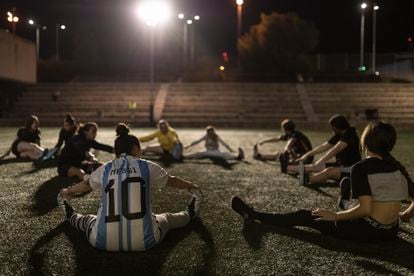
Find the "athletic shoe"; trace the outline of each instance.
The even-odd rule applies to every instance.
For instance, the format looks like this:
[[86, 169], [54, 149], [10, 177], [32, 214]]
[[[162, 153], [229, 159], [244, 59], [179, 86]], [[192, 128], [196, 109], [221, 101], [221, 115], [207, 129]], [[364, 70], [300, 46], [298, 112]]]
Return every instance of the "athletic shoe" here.
[[38, 158], [37, 160], [43, 160], [44, 157], [48, 154], [49, 150], [46, 148]]
[[70, 206], [66, 199], [59, 194], [58, 193], [57, 200], [58, 206], [61, 208], [64, 214], [64, 216], [66, 220], [70, 220], [71, 216], [75, 213], [74, 209]]
[[241, 160], [240, 161], [245, 159], [245, 155], [243, 150], [242, 148], [238, 148], [238, 155], [237, 160]]
[[253, 159], [259, 160], [261, 159], [261, 155], [258, 150], [258, 146], [256, 145], [254, 145], [253, 152]]
[[245, 219], [251, 221], [253, 221], [253, 214], [254, 210], [253, 207], [252, 207], [248, 205], [241, 199], [237, 196], [233, 196], [231, 200], [231, 206], [232, 210], [239, 214], [241, 216]]
[[200, 207], [202, 200], [202, 198], [201, 193], [193, 193], [190, 199], [187, 204], [186, 211], [187, 211], [189, 215], [191, 220], [192, 220], [199, 216], [200, 211]]
[[57, 150], [57, 148], [53, 148], [53, 149], [48, 150], [47, 154], [44, 155], [42, 159], [44, 161], [51, 159], [55, 154]]
[[309, 176], [305, 171], [305, 166], [303, 162], [304, 161], [300, 161], [298, 166], [299, 168], [298, 174], [299, 173], [298, 177], [299, 181], [299, 185], [300, 185], [304, 186], [308, 184], [309, 180]]
[[279, 159], [281, 170], [282, 173], [287, 173], [287, 170], [289, 159], [288, 153], [284, 152], [286, 153], [280, 154]]

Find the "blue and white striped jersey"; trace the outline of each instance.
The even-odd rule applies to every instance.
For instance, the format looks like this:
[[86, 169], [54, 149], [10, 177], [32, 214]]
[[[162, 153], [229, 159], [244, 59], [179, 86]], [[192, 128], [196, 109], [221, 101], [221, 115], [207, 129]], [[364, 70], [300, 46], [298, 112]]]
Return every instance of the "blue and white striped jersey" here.
[[109, 251], [141, 251], [146, 250], [154, 246], [160, 240], [160, 232], [152, 212], [151, 201], [151, 187], [156, 186], [160, 187], [166, 185], [168, 178], [168, 173], [158, 165], [152, 162], [126, 155], [121, 155], [120, 157], [103, 165], [91, 174], [88, 181], [93, 189], [102, 189], [102, 195], [101, 205], [97, 215], [97, 222], [91, 231], [89, 240], [97, 248]]

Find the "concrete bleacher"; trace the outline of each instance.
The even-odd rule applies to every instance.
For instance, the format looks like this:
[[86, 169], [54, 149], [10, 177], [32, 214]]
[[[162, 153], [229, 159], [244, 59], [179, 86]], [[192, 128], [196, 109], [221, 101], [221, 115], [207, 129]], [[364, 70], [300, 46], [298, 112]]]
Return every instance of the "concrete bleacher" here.
[[[328, 119], [334, 114], [343, 114], [349, 118], [353, 124], [366, 124], [365, 113], [366, 109], [378, 109], [380, 119], [403, 125], [414, 125], [414, 85], [409, 84], [363, 83], [314, 83], [306, 84], [280, 83], [186, 83], [154, 84], [126, 82], [80, 82], [78, 83], [52, 83], [27, 86], [24, 91], [19, 94], [12, 110], [0, 119], [0, 125], [22, 125], [29, 114], [36, 114], [40, 119], [42, 125], [60, 126], [66, 112], [71, 112], [80, 122], [95, 121], [102, 125], [113, 125], [119, 122], [127, 122], [137, 126], [149, 126], [150, 104], [154, 102], [156, 119], [164, 118], [170, 121], [174, 127], [203, 127], [209, 124], [225, 127], [276, 128], [282, 119], [291, 118], [299, 125], [310, 127], [325, 126]], [[137, 105], [134, 119], [131, 118], [128, 108], [129, 101], [135, 101]], [[57, 101], [52, 100], [52, 95], [59, 90], [60, 95]]]
[[[23, 92], [15, 104], [12, 113], [2, 121], [17, 122], [23, 123], [29, 114], [36, 114], [40, 119], [42, 125], [61, 125], [65, 114], [69, 112], [73, 114], [80, 122], [95, 121], [103, 125], [112, 125], [121, 121], [131, 122], [135, 124], [139, 124], [148, 125], [149, 111], [149, 105], [151, 101], [151, 97], [155, 97], [158, 90], [159, 85], [151, 85], [143, 83], [60, 83], [40, 84], [26, 87], [26, 91]], [[130, 101], [136, 101], [137, 107], [132, 120], [128, 107]], [[52, 95], [57, 92], [59, 98], [54, 102]]]
[[210, 124], [219, 126], [242, 127], [273, 127], [277, 126], [279, 121], [287, 117], [300, 121], [306, 121], [294, 84], [244, 83], [184, 83], [180, 84], [171, 84], [163, 113], [163, 117], [176, 125], [191, 126], [203, 126]]
[[334, 83], [325, 83], [323, 84], [307, 84], [306, 89], [315, 113], [321, 121], [326, 121], [334, 113], [340, 113], [345, 115], [353, 121], [365, 121], [365, 111], [368, 109], [377, 109], [379, 114], [379, 119], [388, 121], [397, 124], [414, 124], [414, 85], [408, 84], [397, 84], [371, 83], [367, 84], [361, 83], [346, 84], [342, 83], [338, 84]]

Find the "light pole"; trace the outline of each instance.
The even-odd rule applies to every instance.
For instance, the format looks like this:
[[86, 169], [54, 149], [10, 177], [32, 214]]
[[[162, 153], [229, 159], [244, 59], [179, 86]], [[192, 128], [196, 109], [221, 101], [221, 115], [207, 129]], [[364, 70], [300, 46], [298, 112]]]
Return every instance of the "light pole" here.
[[66, 25], [56, 24], [56, 61], [59, 62], [60, 60], [60, 48], [59, 50], [60, 45], [59, 30], [64, 30], [66, 29]]
[[[190, 57], [190, 61], [191, 69], [194, 69], [195, 59], [195, 46], [196, 48], [195, 42], [195, 24], [191, 29], [191, 40]], [[194, 17], [194, 21], [190, 20], [193, 22], [191, 23], [195, 23], [199, 21], [201, 16], [197, 15], [195, 16]]]
[[364, 45], [365, 19], [365, 9], [369, 6], [364, 2], [360, 5], [361, 9], [361, 19], [360, 38], [360, 64], [359, 71], [365, 71], [366, 67], [364, 65]]
[[39, 60], [40, 56], [40, 28], [43, 28], [41, 29], [46, 30], [46, 26], [41, 27], [39, 24], [35, 23], [36, 22], [32, 19], [29, 19], [28, 22], [28, 24], [35, 27], [36, 29], [36, 52], [37, 60]]
[[244, 0], [236, 0], [237, 8], [237, 38], [239, 38], [242, 34], [242, 15]]
[[138, 16], [149, 28], [150, 37], [149, 42], [150, 61], [149, 68], [149, 79], [151, 84], [149, 113], [149, 121], [151, 125], [154, 125], [154, 101], [155, 101], [153, 85], [155, 81], [154, 64], [154, 50], [155, 28], [159, 25], [165, 22], [170, 18], [171, 10], [169, 5], [165, 1], [161, 0], [147, 0], [144, 2], [142, 2], [138, 8]]
[[372, 54], [372, 74], [374, 75], [378, 74], [376, 72], [376, 35], [377, 23], [376, 16], [378, 9], [379, 11], [379, 6], [375, 4], [374, 3], [373, 10], [373, 35]]
[[12, 25], [12, 32], [15, 33], [16, 31], [16, 23], [20, 22], [19, 21], [19, 16], [18, 18], [15, 14], [15, 8], [13, 8], [12, 12], [8, 11], [7, 13], [7, 17], [8, 23], [9, 21]]

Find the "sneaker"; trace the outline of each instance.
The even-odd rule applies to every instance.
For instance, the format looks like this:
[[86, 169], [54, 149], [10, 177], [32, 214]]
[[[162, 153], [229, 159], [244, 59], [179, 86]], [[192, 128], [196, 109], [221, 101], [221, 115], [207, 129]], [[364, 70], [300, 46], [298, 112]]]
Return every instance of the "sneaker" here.
[[74, 210], [69, 204], [66, 199], [59, 194], [58, 193], [57, 200], [58, 206], [61, 208], [64, 214], [64, 216], [66, 220], [70, 220], [70, 219], [75, 212]]
[[48, 154], [49, 150], [46, 148], [38, 158], [37, 160], [43, 160], [44, 157]]
[[254, 210], [253, 207], [252, 207], [248, 205], [241, 199], [237, 196], [233, 196], [231, 200], [231, 207], [233, 211], [234, 211], [244, 218], [244, 219], [253, 221], [253, 214]]
[[48, 151], [46, 155], [45, 153], [42, 159], [44, 161], [51, 159], [55, 154], [57, 150], [58, 149], [54, 148], [49, 150]]
[[289, 157], [287, 153], [282, 153], [284, 154], [280, 154], [279, 159], [281, 170], [282, 173], [287, 173], [287, 169], [289, 160]]
[[258, 149], [258, 145], [254, 145], [253, 152], [253, 159], [260, 160], [261, 158], [261, 154], [260, 154]]
[[238, 155], [237, 160], [241, 160], [240, 161], [245, 159], [245, 157], [244, 152], [242, 148], [238, 148]]
[[202, 201], [202, 197], [200, 193], [193, 193], [190, 199], [187, 204], [186, 210], [188, 213], [190, 217], [190, 220], [192, 220], [197, 217], [199, 216], [200, 210], [200, 206]]
[[305, 171], [305, 166], [303, 162], [304, 161], [300, 161], [298, 167], [299, 167], [298, 171], [299, 175], [298, 174], [299, 185], [300, 185], [304, 186], [308, 184], [309, 180], [309, 173], [308, 175]]

